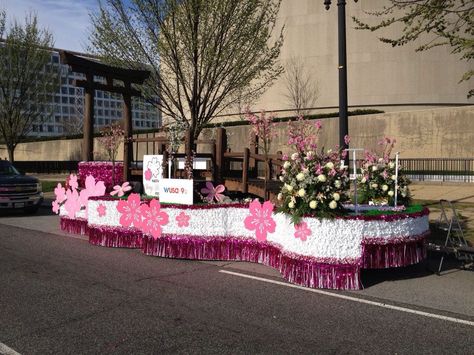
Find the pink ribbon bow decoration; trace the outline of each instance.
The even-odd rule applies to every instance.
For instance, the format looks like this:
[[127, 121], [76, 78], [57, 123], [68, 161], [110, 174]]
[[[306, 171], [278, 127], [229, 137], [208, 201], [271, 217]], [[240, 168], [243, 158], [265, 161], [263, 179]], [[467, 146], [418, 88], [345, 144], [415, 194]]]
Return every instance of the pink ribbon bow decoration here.
[[219, 185], [215, 187], [214, 186], [211, 182], [206, 182], [206, 187], [201, 189], [201, 193], [206, 196], [203, 197], [209, 202], [211, 202], [215, 199], [218, 202], [223, 201], [221, 200], [225, 197], [222, 193], [225, 189], [224, 185]]
[[132, 189], [132, 188], [133, 187], [129, 186], [129, 182], [125, 182], [120, 186], [121, 185], [117, 185], [113, 187], [114, 191], [111, 191], [110, 194], [112, 196], [116, 195], [119, 197], [125, 196], [124, 195], [124, 194]]

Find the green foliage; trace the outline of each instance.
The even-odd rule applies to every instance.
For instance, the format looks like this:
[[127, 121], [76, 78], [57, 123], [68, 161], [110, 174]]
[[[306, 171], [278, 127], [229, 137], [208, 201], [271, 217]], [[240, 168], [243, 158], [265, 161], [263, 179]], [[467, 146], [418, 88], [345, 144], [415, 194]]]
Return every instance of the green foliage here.
[[50, 65], [51, 54], [50, 49], [53, 45], [52, 35], [48, 31], [39, 29], [36, 16], [32, 15], [27, 16], [23, 26], [15, 21], [7, 31], [5, 26], [6, 12], [2, 11], [0, 15], [0, 37], [5, 39], [0, 45], [0, 136], [7, 146], [10, 161], [14, 162], [14, 151], [16, 146], [32, 129], [33, 123], [41, 124], [48, 118], [47, 113], [52, 113], [52, 98], [59, 85], [59, 69]]
[[[390, 4], [379, 11], [367, 12], [377, 18], [384, 17], [385, 19], [374, 25], [367, 24], [359, 19], [352, 17], [358, 29], [374, 31], [399, 24], [403, 27], [399, 38], [391, 38], [381, 37], [380, 40], [393, 46], [401, 46], [420, 39], [424, 42], [416, 49], [422, 51], [438, 46], [447, 45], [452, 48], [452, 53], [460, 54], [462, 60], [471, 61], [474, 57], [474, 6], [472, 0], [388, 0]], [[469, 70], [462, 76], [461, 81], [469, 81], [474, 74], [474, 70]], [[468, 92], [468, 97], [474, 96], [474, 88]]]
[[275, 24], [281, 0], [164, 0], [160, 1], [138, 0], [105, 0], [101, 5], [99, 14], [91, 14], [94, 30], [91, 36], [92, 50], [109, 63], [135, 69], [146, 69], [151, 71], [151, 76], [142, 89], [146, 98], [175, 122], [184, 122], [195, 139], [207, 122], [240, 99], [261, 95], [284, 70], [277, 62], [283, 41], [282, 31], [275, 33]]

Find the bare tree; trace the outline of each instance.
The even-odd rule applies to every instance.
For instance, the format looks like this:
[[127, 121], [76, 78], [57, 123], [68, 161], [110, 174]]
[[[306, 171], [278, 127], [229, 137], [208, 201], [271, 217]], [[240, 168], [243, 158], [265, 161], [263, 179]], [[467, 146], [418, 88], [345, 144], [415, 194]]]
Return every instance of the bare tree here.
[[281, 0], [107, 0], [101, 6], [99, 15], [91, 15], [95, 31], [91, 35], [92, 47], [105, 61], [130, 68], [151, 70], [152, 74], [142, 89], [149, 100], [174, 121], [183, 122], [190, 131], [193, 137], [197, 138], [204, 125], [233, 104], [243, 92], [254, 95], [263, 93], [282, 72], [282, 68], [277, 62], [283, 40], [282, 31], [275, 33], [275, 23]]
[[53, 45], [52, 35], [48, 31], [39, 29], [36, 16], [30, 15], [26, 17], [24, 27], [15, 21], [7, 33], [5, 24], [6, 12], [0, 10], [0, 36], [2, 40], [0, 44], [0, 134], [6, 144], [10, 161], [14, 163], [14, 151], [17, 145], [32, 129], [34, 124], [42, 124], [52, 112], [52, 98], [59, 85], [59, 70], [50, 65], [51, 57], [50, 49]]
[[294, 57], [286, 62], [285, 67], [284, 81], [285, 83], [285, 91], [283, 94], [287, 100], [288, 105], [292, 108], [297, 116], [306, 116], [316, 104], [319, 94], [318, 85], [309, 69], [305, 66], [303, 61], [298, 57]]
[[84, 117], [75, 114], [69, 117], [63, 117], [61, 120], [61, 124], [63, 128], [63, 133], [66, 135], [77, 135], [83, 133], [83, 127]]

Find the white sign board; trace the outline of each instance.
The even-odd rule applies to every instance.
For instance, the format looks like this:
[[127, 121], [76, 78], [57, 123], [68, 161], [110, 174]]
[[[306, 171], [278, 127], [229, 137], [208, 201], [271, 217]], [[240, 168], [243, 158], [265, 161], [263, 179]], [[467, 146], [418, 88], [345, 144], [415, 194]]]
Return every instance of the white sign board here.
[[185, 204], [192, 205], [193, 203], [193, 180], [185, 179], [161, 179], [159, 185], [159, 196], [160, 202], [167, 203]]
[[159, 195], [159, 182], [163, 177], [162, 169], [163, 155], [143, 155], [143, 182], [144, 190], [146, 195], [158, 197]]
[[[206, 170], [208, 165], [208, 160], [210, 163], [210, 159], [206, 158], [194, 158], [193, 161], [193, 169], [196, 170]], [[184, 169], [185, 165], [185, 159], [183, 158], [179, 158], [178, 161], [178, 169]]]

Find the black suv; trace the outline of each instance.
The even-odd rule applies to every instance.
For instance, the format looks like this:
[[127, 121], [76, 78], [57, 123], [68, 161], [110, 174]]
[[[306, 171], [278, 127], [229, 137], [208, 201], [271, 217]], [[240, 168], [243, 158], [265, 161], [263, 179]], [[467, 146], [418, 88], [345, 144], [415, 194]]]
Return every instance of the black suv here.
[[26, 176], [22, 174], [7, 160], [0, 160], [0, 209], [22, 209], [29, 213], [33, 213], [37, 211], [43, 201], [43, 196], [41, 184], [37, 178], [30, 176]]

